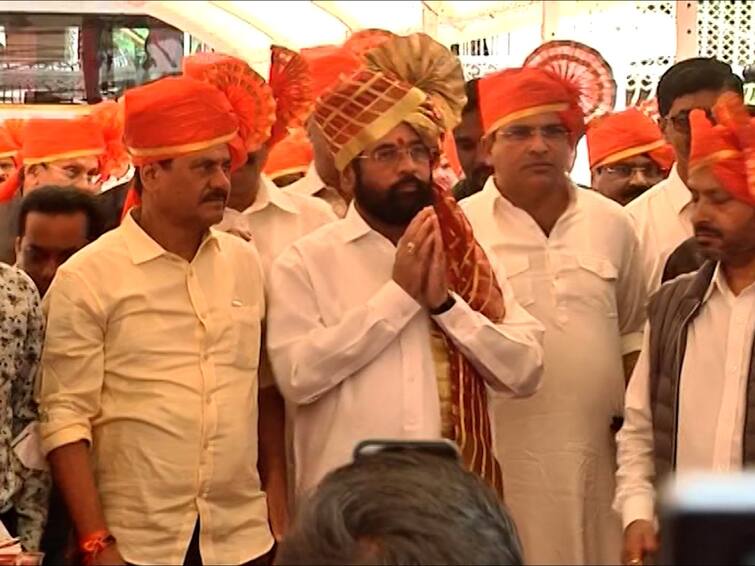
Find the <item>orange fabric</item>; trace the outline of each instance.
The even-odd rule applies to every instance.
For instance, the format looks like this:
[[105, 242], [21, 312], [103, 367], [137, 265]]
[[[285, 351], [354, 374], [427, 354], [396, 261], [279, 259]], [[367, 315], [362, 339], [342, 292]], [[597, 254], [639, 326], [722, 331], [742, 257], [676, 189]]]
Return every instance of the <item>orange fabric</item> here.
[[[527, 116], [550, 112], [558, 113], [562, 121], [572, 134], [574, 143], [584, 132], [585, 126], [583, 113], [579, 105], [579, 90], [564, 79], [549, 71], [533, 67], [507, 69], [486, 75], [479, 80], [478, 87], [481, 119], [485, 135], [489, 135], [498, 129], [517, 119]], [[556, 105], [561, 109], [553, 109]]]
[[755, 119], [749, 117], [741, 99], [734, 94], [726, 93], [714, 107], [714, 113], [718, 123], [713, 126], [703, 110], [694, 110], [690, 113], [691, 133], [691, 144], [689, 165], [691, 172], [703, 167], [710, 167], [722, 186], [736, 198], [755, 207]]
[[344, 43], [343, 47], [361, 59], [364, 54], [388, 40], [397, 37], [394, 33], [387, 30], [376, 28], [369, 28], [367, 29], [359, 30], [351, 34]]
[[298, 129], [290, 134], [276, 145], [273, 148], [270, 152], [263, 171], [273, 180], [279, 176], [297, 172], [305, 172], [308, 167], [314, 158], [312, 146], [304, 130]]
[[661, 131], [657, 124], [637, 108], [630, 108], [624, 111], [605, 115], [591, 121], [588, 126], [586, 134], [590, 167], [591, 169], [599, 165], [606, 165], [638, 155], [647, 154], [664, 170], [670, 169], [674, 158], [673, 150], [665, 142]]
[[[447, 272], [449, 288], [455, 292], [471, 307], [496, 323], [503, 319], [505, 312], [502, 292], [487, 256], [475, 239], [471, 226], [449, 189], [436, 184], [434, 188], [434, 208], [439, 220], [444, 247], [447, 258]], [[503, 483], [501, 469], [494, 452], [491, 425], [489, 417], [487, 388], [482, 377], [449, 337], [443, 333], [449, 357], [452, 404], [456, 410], [452, 411], [453, 435], [449, 438], [458, 445], [467, 466], [486, 480], [501, 498], [503, 498]]]
[[349, 75], [355, 72], [361, 65], [360, 59], [351, 51], [342, 47], [329, 45], [302, 49], [300, 53], [308, 64], [312, 79], [312, 93], [315, 100], [336, 83], [341, 75]]
[[313, 88], [311, 74], [308, 63], [302, 55], [284, 47], [274, 45], [271, 49], [271, 61], [269, 81], [276, 107], [276, 119], [272, 129], [271, 137], [267, 142], [268, 147], [272, 147], [288, 135], [289, 130], [302, 127], [312, 110], [314, 102]]
[[[90, 156], [99, 156], [101, 173], [107, 178], [109, 162], [106, 156], [107, 142], [104, 129], [98, 120], [88, 114], [69, 119], [32, 118], [24, 122], [19, 135], [21, 143], [20, 159], [17, 163], [18, 170], [0, 188], [0, 202], [4, 202], [12, 198], [20, 187], [20, 169], [24, 166]], [[108, 130], [108, 136], [119, 136], [117, 128], [113, 131]]]
[[20, 140], [15, 137], [10, 129], [4, 123], [0, 125], [0, 154], [4, 157], [11, 157], [15, 160], [17, 159], [19, 154], [21, 145]]

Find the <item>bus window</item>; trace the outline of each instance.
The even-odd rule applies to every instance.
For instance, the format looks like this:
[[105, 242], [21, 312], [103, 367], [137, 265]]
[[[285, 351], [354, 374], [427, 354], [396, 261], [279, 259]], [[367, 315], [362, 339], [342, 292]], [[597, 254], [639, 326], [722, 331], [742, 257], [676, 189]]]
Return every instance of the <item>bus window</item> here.
[[208, 48], [184, 32], [154, 18], [142, 15], [0, 13], [0, 102], [23, 104], [46, 103], [70, 104], [98, 102], [103, 99], [120, 96], [125, 89], [168, 75], [180, 73], [184, 54]]

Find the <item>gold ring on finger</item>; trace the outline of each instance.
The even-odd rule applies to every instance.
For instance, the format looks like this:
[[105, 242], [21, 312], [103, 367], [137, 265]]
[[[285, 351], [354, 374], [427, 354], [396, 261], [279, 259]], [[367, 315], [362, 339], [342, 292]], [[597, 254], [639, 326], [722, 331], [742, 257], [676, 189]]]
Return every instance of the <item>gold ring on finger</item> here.
[[413, 254], [416, 248], [416, 244], [413, 242], [409, 242], [406, 247], [407, 251], [408, 254], [411, 255]]

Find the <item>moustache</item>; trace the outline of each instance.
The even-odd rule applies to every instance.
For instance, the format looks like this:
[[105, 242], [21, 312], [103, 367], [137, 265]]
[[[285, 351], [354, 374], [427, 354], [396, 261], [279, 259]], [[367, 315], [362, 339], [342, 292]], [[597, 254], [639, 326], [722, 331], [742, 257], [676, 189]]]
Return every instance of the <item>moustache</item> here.
[[696, 237], [706, 236], [708, 237], [723, 238], [722, 232], [711, 225], [707, 223], [700, 223], [694, 225], [694, 233]]
[[411, 176], [409, 177], [405, 177], [401, 179], [395, 183], [390, 187], [391, 191], [398, 191], [404, 189], [413, 189], [417, 191], [427, 191], [430, 187], [429, 183], [426, 183], [415, 177]]
[[210, 191], [203, 197], [201, 202], [206, 202], [223, 201], [223, 202], [227, 201], [228, 196], [227, 192], [219, 189], [215, 189]]

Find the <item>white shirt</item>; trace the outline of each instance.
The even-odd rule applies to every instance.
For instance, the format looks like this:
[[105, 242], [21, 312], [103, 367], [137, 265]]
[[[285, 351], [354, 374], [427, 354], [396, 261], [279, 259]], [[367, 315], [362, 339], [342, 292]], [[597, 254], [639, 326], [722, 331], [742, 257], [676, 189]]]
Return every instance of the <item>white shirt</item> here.
[[264, 313], [263, 276], [256, 250], [242, 239], [212, 230], [190, 262], [168, 252], [145, 233], [129, 213], [121, 226], [90, 244], [60, 267], [44, 302], [48, 322], [42, 361], [41, 400], [41, 436], [45, 452], [83, 440], [91, 444], [95, 478], [106, 521], [126, 562], [141, 564], [181, 564], [198, 518], [201, 523], [200, 546], [206, 564], [240, 564], [266, 553], [274, 543], [268, 527], [266, 499], [257, 471], [258, 445], [257, 377], [261, 324]]
[[264, 271], [268, 275], [273, 262], [290, 244], [321, 226], [337, 219], [330, 206], [320, 199], [296, 193], [287, 193], [280, 189], [264, 173], [260, 178], [258, 193], [253, 204], [242, 212], [227, 208], [222, 221], [216, 228], [225, 231], [235, 227], [250, 232], [261, 259]]
[[623, 355], [640, 349], [645, 302], [645, 287], [638, 242], [624, 208], [592, 191], [571, 187], [571, 202], [547, 236], [529, 214], [502, 196], [491, 176], [481, 192], [460, 202], [480, 242], [492, 252], [491, 259], [506, 269], [517, 301], [545, 326], [545, 371], [542, 388], [532, 397], [524, 400], [494, 399], [494, 427], [507, 504], [518, 527], [527, 563], [548, 564], [616, 563], [621, 553], [621, 526], [611, 506], [614, 495], [615, 456], [611, 420], [622, 414], [624, 389]]
[[[380, 438], [407, 439], [439, 439], [441, 432], [439, 396], [431, 348], [430, 316], [391, 278], [396, 250], [391, 242], [368, 226], [352, 205], [346, 217], [296, 242], [275, 261], [271, 275], [268, 332], [268, 350], [280, 390], [286, 399], [296, 405], [294, 432], [297, 494], [314, 487], [326, 473], [350, 461], [353, 449], [360, 440]], [[542, 327], [515, 302], [502, 268], [495, 271], [503, 292], [507, 312], [504, 321], [497, 325], [469, 307], [459, 296], [453, 309], [433, 319], [457, 343], [491, 388], [522, 396], [532, 394], [539, 385], [542, 367]]]
[[[755, 283], [736, 296], [730, 290], [720, 266], [716, 270], [699, 315], [690, 323], [681, 376], [677, 439], [677, 472], [696, 471], [733, 471], [741, 469], [746, 389], [755, 330]], [[637, 519], [654, 520], [654, 491], [652, 482], [654, 471], [652, 414], [650, 408], [648, 334], [646, 330], [645, 344], [627, 390], [624, 426], [617, 436], [618, 452], [617, 493], [615, 507], [622, 514], [624, 526]]]
[[347, 211], [348, 205], [336, 189], [325, 184], [316, 171], [314, 161], [309, 166], [304, 177], [283, 188], [283, 191], [290, 194], [298, 194], [320, 198], [329, 204], [335, 213], [339, 218], [343, 218]]
[[642, 251], [648, 294], [652, 294], [659, 288], [666, 263], [672, 252], [683, 242], [694, 235], [691, 219], [691, 193], [679, 176], [675, 163], [668, 177], [627, 205], [626, 209], [632, 218]]

